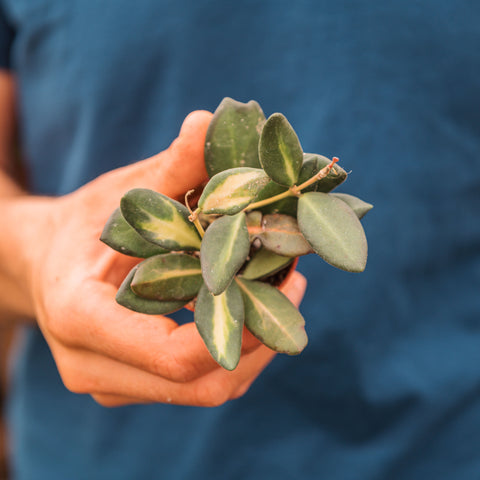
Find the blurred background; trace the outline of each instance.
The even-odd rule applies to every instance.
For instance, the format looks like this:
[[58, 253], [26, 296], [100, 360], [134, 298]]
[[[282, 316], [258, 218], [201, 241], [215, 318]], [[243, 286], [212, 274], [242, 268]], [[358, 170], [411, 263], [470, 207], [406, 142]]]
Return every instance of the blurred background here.
[[[1, 410], [3, 413], [5, 396], [7, 385], [7, 359], [14, 334], [14, 328], [5, 326], [0, 329], [0, 404]], [[7, 447], [7, 442], [5, 421], [2, 414], [0, 421], [0, 479], [4, 480], [8, 478]]]

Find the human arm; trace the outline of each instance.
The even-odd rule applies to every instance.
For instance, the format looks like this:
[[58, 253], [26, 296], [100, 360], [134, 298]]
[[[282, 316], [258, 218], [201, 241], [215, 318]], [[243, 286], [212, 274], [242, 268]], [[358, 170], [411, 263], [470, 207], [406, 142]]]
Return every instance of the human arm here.
[[[41, 198], [22, 194], [21, 190], [1, 199], [2, 217], [6, 219], [3, 237], [0, 241], [0, 262], [7, 261], [17, 289], [17, 300], [0, 299], [1, 310], [10, 310], [15, 318], [26, 316], [36, 318], [55, 360], [64, 384], [73, 392], [90, 394], [102, 405], [118, 405], [147, 402], [167, 402], [191, 405], [217, 405], [243, 394], [275, 354], [245, 331], [242, 358], [237, 369], [230, 373], [218, 366], [210, 356], [193, 323], [180, 326], [167, 317], [145, 315], [129, 311], [114, 303], [115, 291], [135, 261], [111, 250], [98, 240], [105, 222], [125, 192], [134, 187], [151, 188], [174, 198], [181, 199], [185, 191], [204, 182], [206, 175], [203, 160], [203, 145], [211, 114], [207, 112], [195, 112], [186, 119], [179, 136], [167, 150], [147, 160], [106, 173], [73, 193], [59, 198]], [[286, 287], [285, 293], [299, 304], [306, 281], [297, 273]]]

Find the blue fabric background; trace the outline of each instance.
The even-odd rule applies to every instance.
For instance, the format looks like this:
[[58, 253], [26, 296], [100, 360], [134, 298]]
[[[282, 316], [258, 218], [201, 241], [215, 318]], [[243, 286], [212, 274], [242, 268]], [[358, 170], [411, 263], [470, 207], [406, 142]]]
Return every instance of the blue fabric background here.
[[[146, 0], [141, 2], [70, 0], [4, 0], [5, 12], [16, 29], [12, 64], [18, 78], [22, 135], [34, 192], [45, 194], [65, 194], [105, 171], [162, 151], [175, 138], [184, 116], [194, 109], [214, 109], [223, 97], [259, 101], [267, 115], [277, 110], [285, 114], [299, 135], [305, 150], [338, 157], [351, 174], [343, 190], [376, 204], [364, 221], [370, 251], [366, 273], [359, 275], [340, 272], [313, 256], [302, 259], [299, 268], [310, 281], [303, 307], [310, 344], [299, 357], [278, 356], [244, 397], [214, 410], [160, 405], [104, 409], [87, 397], [71, 394], [63, 387], [46, 344], [37, 330], [28, 331], [17, 362], [9, 411], [13, 438], [14, 468], [18, 479], [217, 479], [462, 480], [480, 479], [480, 219], [480, 83], [479, 2], [465, 0], [383, 1], [230, 1]], [[175, 318], [187, 322], [186, 312]]]

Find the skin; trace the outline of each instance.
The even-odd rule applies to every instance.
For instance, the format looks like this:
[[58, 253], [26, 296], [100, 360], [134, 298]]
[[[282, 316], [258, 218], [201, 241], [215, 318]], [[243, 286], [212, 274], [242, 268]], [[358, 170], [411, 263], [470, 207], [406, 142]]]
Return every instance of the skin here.
[[[115, 293], [125, 275], [138, 260], [121, 255], [98, 241], [104, 224], [126, 191], [135, 187], [150, 188], [181, 201], [185, 192], [203, 183], [207, 177], [203, 160], [203, 143], [212, 114], [204, 111], [193, 112], [185, 119], [178, 138], [164, 151], [148, 159], [104, 174], [72, 193], [61, 197], [37, 197], [23, 190], [11, 177], [13, 142], [15, 131], [15, 82], [7, 72], [0, 72], [0, 210], [2, 214], [2, 234], [0, 238], [0, 320], [13, 323], [29, 321], [37, 324], [48, 343], [64, 385], [72, 392], [91, 395], [100, 405], [107, 406], [160, 402], [201, 406], [216, 406], [242, 395], [273, 358], [274, 352], [259, 343], [248, 331], [244, 332], [242, 356], [238, 366], [232, 373], [223, 369], [211, 358], [193, 323], [180, 326], [168, 317], [139, 314], [119, 306], [114, 300]], [[297, 306], [302, 299], [306, 284], [305, 278], [296, 271], [282, 290]]]

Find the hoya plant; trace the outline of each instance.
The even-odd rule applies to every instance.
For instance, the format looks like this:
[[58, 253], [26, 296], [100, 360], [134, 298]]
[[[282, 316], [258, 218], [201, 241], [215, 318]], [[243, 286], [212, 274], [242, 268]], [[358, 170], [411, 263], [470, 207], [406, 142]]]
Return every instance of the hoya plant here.
[[199, 333], [213, 358], [225, 369], [234, 370], [240, 359], [243, 326], [264, 344], [275, 351], [290, 354], [299, 354], [307, 344], [304, 319], [295, 306], [277, 288], [293, 266], [297, 257], [314, 253], [336, 268], [351, 272], [363, 272], [367, 258], [367, 242], [360, 220], [373, 206], [346, 193], [330, 193], [348, 177], [335, 158], [331, 160], [321, 155], [304, 153], [295, 131], [282, 113], [275, 113], [267, 119], [257, 102], [241, 103], [226, 97], [215, 111], [207, 132], [205, 147], [205, 163], [210, 179], [201, 192], [188, 192], [184, 204], [151, 190], [138, 188], [126, 192], [105, 226], [100, 240], [121, 253], [143, 259], [129, 273], [118, 290], [116, 300], [120, 305], [135, 311], [154, 315], [171, 313], [184, 307], [194, 310], [194, 320]]

